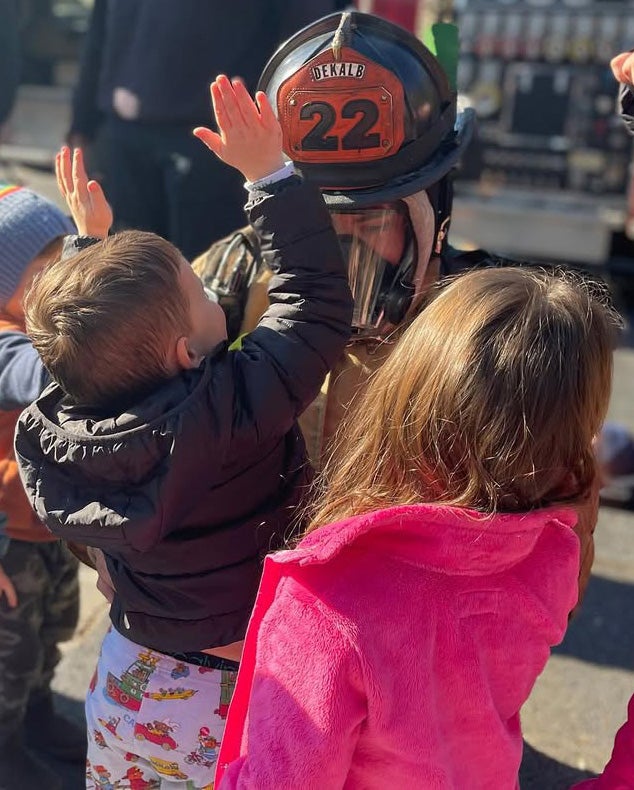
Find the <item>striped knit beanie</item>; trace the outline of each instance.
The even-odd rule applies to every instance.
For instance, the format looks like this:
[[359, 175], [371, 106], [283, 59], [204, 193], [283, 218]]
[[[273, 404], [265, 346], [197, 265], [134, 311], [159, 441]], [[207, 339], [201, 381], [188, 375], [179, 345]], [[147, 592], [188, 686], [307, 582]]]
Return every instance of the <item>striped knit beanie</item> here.
[[12, 185], [0, 184], [0, 306], [4, 306], [14, 293], [26, 268], [48, 244], [57, 238], [76, 233], [75, 227], [71, 220], [50, 201], [27, 188]]

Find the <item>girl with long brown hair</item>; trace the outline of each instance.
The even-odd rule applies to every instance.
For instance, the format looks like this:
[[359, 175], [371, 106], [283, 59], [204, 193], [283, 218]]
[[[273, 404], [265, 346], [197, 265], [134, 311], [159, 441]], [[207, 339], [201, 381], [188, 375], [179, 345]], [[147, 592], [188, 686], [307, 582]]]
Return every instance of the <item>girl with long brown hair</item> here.
[[575, 532], [579, 511], [593, 524], [597, 515], [597, 473], [592, 444], [606, 413], [611, 388], [612, 356], [618, 319], [601, 290], [573, 274], [521, 268], [474, 271], [446, 283], [417, 318], [351, 410], [340, 430], [337, 450], [322, 476], [307, 535], [295, 549], [268, 558], [248, 636], [219, 761], [221, 788], [420, 788], [509, 790], [516, 787], [522, 748], [519, 712], [554, 645], [561, 640], [579, 593], [580, 542]]

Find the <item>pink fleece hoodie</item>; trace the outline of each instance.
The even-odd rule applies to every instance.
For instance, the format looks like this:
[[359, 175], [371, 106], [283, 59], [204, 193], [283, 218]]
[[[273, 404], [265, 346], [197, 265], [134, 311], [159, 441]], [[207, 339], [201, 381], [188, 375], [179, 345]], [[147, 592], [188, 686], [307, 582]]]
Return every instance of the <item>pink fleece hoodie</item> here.
[[549, 657], [550, 647], [561, 640], [578, 593], [579, 542], [572, 530], [577, 516], [567, 508], [485, 518], [469, 510], [422, 505], [387, 509], [325, 526], [307, 536], [297, 549], [268, 557], [248, 632], [238, 680], [219, 757], [216, 779], [221, 789], [244, 788], [275, 790], [397, 789], [510, 790], [516, 788], [522, 749], [519, 711]]
[[628, 707], [628, 721], [621, 727], [616, 735], [612, 755], [602, 774], [596, 778], [574, 785], [574, 790], [631, 790], [634, 786], [634, 695], [630, 700]]

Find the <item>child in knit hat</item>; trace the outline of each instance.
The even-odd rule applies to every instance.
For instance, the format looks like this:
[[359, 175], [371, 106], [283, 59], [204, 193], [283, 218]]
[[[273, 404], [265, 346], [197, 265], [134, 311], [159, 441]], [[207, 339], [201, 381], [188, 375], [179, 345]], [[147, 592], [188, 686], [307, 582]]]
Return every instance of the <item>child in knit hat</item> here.
[[76, 561], [65, 546], [37, 520], [21, 487], [13, 447], [13, 436], [18, 416], [39, 394], [50, 379], [24, 331], [23, 297], [37, 273], [60, 255], [64, 236], [76, 233], [73, 223], [51, 202], [27, 188], [0, 184], [0, 555], [3, 569], [0, 575], [0, 788], [62, 788], [61, 780], [28, 749], [71, 761], [85, 760], [86, 733], [54, 712], [50, 684], [59, 656], [57, 643], [70, 638], [77, 624], [79, 598]]

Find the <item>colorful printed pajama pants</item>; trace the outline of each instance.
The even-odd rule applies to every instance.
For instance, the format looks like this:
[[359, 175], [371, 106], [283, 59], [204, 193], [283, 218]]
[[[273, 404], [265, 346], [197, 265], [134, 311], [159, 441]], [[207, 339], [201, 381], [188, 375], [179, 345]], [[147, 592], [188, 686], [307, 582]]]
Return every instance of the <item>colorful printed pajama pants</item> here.
[[88, 734], [87, 789], [92, 790], [114, 790], [119, 787], [134, 790], [153, 790], [158, 787], [167, 790], [212, 790], [217, 757], [237, 673], [233, 662], [217, 662], [230, 669], [213, 669], [179, 660], [132, 643], [112, 628], [104, 639], [96, 670], [86, 698], [86, 714]]

